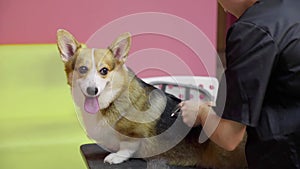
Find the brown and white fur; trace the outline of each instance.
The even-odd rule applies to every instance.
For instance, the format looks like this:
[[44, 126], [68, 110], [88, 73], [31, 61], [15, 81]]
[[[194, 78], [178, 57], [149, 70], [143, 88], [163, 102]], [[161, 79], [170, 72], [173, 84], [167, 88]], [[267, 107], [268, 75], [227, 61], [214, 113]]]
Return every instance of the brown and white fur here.
[[[176, 122], [180, 123], [184, 126], [181, 119], [176, 121], [170, 117], [173, 109], [181, 100], [162, 92], [138, 78], [124, 65], [129, 52], [131, 41], [131, 37], [128, 32], [118, 37], [108, 48], [102, 49], [94, 49], [88, 48], [78, 42], [70, 33], [65, 30], [58, 30], [57, 35], [57, 43], [61, 58], [65, 65], [65, 70], [69, 84], [72, 90], [73, 98], [82, 116], [82, 120], [89, 137], [95, 140], [104, 148], [113, 151], [103, 161], [112, 164], [122, 163], [137, 154], [143, 157], [147, 157], [156, 152], [155, 147], [166, 146], [170, 140], [158, 140], [153, 137], [166, 131], [170, 126]], [[201, 166], [201, 167], [230, 169], [239, 168], [245, 168], [246, 164], [245, 160], [243, 143], [235, 151], [229, 152], [224, 150], [209, 140], [201, 144], [198, 143], [198, 138], [201, 128], [192, 128], [190, 132], [174, 147], [167, 151], [153, 157], [165, 160], [168, 164], [186, 166]]]

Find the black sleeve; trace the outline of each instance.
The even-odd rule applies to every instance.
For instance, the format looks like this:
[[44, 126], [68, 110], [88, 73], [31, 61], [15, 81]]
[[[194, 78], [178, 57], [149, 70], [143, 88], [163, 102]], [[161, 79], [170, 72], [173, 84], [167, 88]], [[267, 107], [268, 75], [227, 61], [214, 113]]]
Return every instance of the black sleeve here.
[[256, 126], [260, 117], [260, 114], [272, 69], [277, 53], [277, 46], [271, 36], [264, 30], [251, 23], [239, 22], [232, 26], [229, 31], [227, 36], [226, 43], [227, 47], [226, 52], [226, 60], [227, 68], [225, 71], [225, 75], [220, 82], [220, 86], [217, 99], [217, 106], [215, 109], [218, 115], [225, 119], [236, 121], [249, 126]]

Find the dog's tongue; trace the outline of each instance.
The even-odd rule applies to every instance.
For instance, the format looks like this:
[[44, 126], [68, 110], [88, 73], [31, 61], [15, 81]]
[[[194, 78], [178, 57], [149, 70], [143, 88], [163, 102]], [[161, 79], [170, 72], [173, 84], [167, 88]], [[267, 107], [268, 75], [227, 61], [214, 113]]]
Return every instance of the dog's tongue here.
[[98, 97], [86, 97], [84, 104], [84, 108], [86, 112], [93, 114], [97, 113], [100, 109], [98, 101]]

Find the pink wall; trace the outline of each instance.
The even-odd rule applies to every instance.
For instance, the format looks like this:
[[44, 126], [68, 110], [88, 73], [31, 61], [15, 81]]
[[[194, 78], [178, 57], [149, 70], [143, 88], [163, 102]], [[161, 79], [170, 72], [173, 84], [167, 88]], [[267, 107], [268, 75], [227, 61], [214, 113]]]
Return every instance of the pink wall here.
[[0, 44], [15, 43], [51, 43], [55, 42], [55, 37], [56, 29], [61, 28], [65, 28], [71, 30], [82, 41], [86, 41], [89, 36], [102, 26], [115, 19], [129, 14], [141, 12], [161, 12], [173, 14], [179, 16], [188, 20], [199, 27], [211, 40], [214, 44], [216, 37], [216, 1], [212, 0], [191, 0], [187, 1], [181, 0], [88, 0], [86, 1], [72, 0], [1, 0], [0, 5], [0, 23]]
[[[145, 12], [158, 12], [167, 13], [178, 16], [190, 22], [200, 29], [209, 39], [215, 47], [216, 41], [217, 19], [217, 2], [214, 0], [190, 0], [186, 1], [182, 0], [88, 0], [86, 1], [72, 0], [0, 0], [0, 44], [14, 44], [55, 43], [57, 29], [62, 28], [66, 29], [73, 33], [79, 41], [86, 42], [93, 33], [108, 23], [118, 18], [131, 14]], [[144, 46], [151, 47], [159, 47], [170, 51], [179, 56], [186, 61], [197, 75], [207, 74], [204, 67], [199, 62], [195, 62], [195, 54], [183, 45], [165, 38], [150, 37], [145, 36], [147, 42], [136, 37], [136, 41], [133, 41], [133, 47], [135, 51], [144, 48]], [[209, 58], [209, 65], [206, 65], [207, 69], [214, 74], [215, 68], [215, 57]], [[200, 56], [205, 59], [206, 56]]]

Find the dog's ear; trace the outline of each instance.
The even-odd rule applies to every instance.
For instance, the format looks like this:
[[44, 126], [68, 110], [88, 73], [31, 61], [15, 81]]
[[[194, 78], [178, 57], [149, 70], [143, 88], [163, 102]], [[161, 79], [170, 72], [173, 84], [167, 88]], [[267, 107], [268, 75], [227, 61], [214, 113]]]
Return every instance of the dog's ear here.
[[124, 63], [126, 60], [130, 49], [131, 43], [131, 34], [127, 32], [119, 36], [109, 47], [109, 48], [112, 52], [115, 57], [119, 60]]
[[60, 28], [57, 32], [57, 43], [58, 47], [61, 57], [61, 58], [65, 63], [69, 61], [78, 49], [79, 48], [81, 47], [80, 43], [74, 38], [72, 34], [65, 30], [61, 29]]

